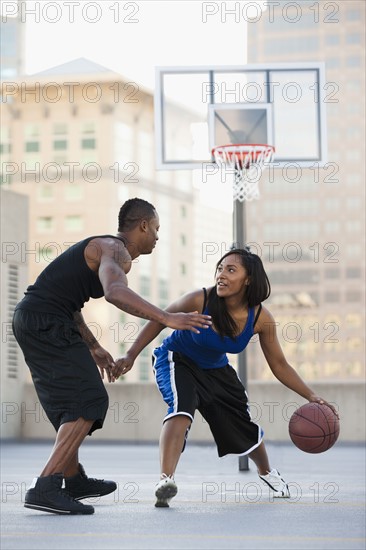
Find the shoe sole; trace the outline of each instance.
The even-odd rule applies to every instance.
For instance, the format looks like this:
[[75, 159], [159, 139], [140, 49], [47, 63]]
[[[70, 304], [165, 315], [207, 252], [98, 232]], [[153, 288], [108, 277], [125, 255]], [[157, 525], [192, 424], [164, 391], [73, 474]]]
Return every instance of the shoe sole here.
[[42, 511], [61, 515], [90, 515], [94, 513], [94, 509], [88, 509], [81, 511], [75, 511], [65, 510], [54, 508], [48, 507], [43, 505], [39, 505], [35, 504], [25, 503], [24, 506], [26, 508], [33, 509], [38, 511]]
[[155, 507], [169, 507], [169, 501], [176, 495], [178, 491], [177, 487], [171, 486], [163, 486], [156, 490], [155, 495], [157, 499], [156, 504], [155, 502]]
[[66, 489], [63, 489], [63, 491], [76, 501], [89, 498], [96, 498], [108, 495], [117, 490], [117, 484], [114, 488], [107, 490], [103, 492], [98, 492], [87, 494], [79, 495], [75, 495], [70, 491]]

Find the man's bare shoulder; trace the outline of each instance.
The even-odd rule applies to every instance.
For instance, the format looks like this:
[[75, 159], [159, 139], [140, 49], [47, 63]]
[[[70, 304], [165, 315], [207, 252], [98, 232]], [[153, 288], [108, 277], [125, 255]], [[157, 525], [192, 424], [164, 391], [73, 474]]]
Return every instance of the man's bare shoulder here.
[[96, 237], [90, 240], [85, 249], [84, 255], [89, 267], [94, 270], [97, 270], [102, 260], [110, 259], [126, 270], [131, 263], [131, 257], [123, 242], [116, 237], [108, 236], [104, 237]]

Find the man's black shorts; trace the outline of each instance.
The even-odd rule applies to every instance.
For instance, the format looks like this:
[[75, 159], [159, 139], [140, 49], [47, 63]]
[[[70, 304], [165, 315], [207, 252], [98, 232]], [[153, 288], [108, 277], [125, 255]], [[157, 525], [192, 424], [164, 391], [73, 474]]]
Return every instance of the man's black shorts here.
[[108, 396], [97, 367], [74, 322], [69, 318], [23, 309], [16, 309], [13, 320], [13, 331], [16, 339], [22, 350], [27, 364], [30, 370], [35, 388], [41, 404], [54, 428], [58, 430], [61, 424], [76, 420], [81, 417], [87, 420], [95, 420], [88, 434], [102, 427], [108, 407]]
[[254, 423], [251, 419], [246, 392], [233, 367], [228, 364], [224, 368], [202, 369], [183, 354], [171, 351], [162, 346], [154, 350], [154, 369], [156, 382], [164, 400], [168, 405], [168, 411], [163, 422], [177, 415], [183, 415], [189, 417], [192, 421], [197, 408], [209, 425], [217, 446], [219, 457], [229, 454], [246, 455], [259, 446], [263, 437], [263, 431], [260, 426]]

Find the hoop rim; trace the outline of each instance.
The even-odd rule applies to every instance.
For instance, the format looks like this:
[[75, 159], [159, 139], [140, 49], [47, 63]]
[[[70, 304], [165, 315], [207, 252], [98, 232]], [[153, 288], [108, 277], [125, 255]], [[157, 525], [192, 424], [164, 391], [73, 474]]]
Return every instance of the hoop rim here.
[[[216, 146], [211, 150], [213, 156], [216, 152], [220, 154], [220, 153], [219, 149], [223, 149], [225, 150], [231, 147], [236, 148], [242, 148], [246, 147], [248, 148], [257, 147], [261, 147], [267, 149], [272, 152], [275, 152], [275, 147], [271, 145], [267, 144], [244, 144], [240, 143], [242, 144], [227, 144]], [[233, 154], [239, 153], [245, 151], [239, 149], [238, 151], [232, 150], [234, 151], [229, 151]]]

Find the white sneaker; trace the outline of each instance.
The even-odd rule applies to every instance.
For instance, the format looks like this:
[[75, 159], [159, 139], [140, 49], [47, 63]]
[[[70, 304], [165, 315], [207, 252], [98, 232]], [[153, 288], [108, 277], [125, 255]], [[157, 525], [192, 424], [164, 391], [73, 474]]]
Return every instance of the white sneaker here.
[[276, 469], [272, 469], [267, 475], [259, 475], [260, 479], [268, 486], [273, 493], [273, 498], [289, 498], [290, 494], [288, 486], [284, 480], [280, 475], [280, 474]]
[[178, 493], [178, 489], [173, 477], [166, 476], [166, 474], [162, 474], [162, 478], [156, 486], [155, 495], [157, 499], [154, 507], [169, 507], [170, 500]]

